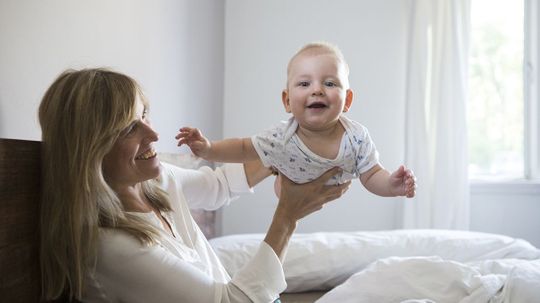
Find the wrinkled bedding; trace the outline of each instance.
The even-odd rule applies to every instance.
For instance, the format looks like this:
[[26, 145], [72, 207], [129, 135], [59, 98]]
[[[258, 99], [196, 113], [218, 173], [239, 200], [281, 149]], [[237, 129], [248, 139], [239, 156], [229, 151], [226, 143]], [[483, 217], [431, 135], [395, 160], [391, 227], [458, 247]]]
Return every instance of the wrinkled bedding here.
[[[540, 250], [526, 241], [502, 235], [463, 231], [437, 230], [392, 230], [388, 231], [371, 231], [295, 234], [291, 240], [283, 266], [287, 283], [286, 293], [329, 291], [315, 302], [321, 303], [334, 302], [402, 302], [411, 303], [416, 302], [459, 303], [476, 302], [503, 303], [540, 302]], [[259, 234], [245, 234], [215, 238], [210, 241], [216, 253], [231, 276], [251, 258], [265, 235]]]
[[511, 259], [479, 261], [468, 263], [462, 263], [444, 260], [439, 257], [392, 257], [376, 261], [365, 269], [353, 275], [345, 282], [327, 293], [319, 299], [316, 303], [339, 302], [381, 302], [426, 303], [430, 302], [445, 303], [513, 303], [540, 302], [540, 260], [531, 261], [527, 260]]

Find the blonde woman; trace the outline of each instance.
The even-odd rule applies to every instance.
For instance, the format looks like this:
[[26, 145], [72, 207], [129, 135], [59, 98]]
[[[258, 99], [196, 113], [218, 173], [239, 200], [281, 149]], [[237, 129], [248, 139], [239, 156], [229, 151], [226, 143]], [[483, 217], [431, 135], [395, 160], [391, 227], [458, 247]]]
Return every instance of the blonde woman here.
[[333, 168], [314, 182], [297, 185], [283, 177], [281, 195], [269, 229], [255, 256], [241, 271], [230, 278], [190, 214], [189, 208], [217, 209], [242, 192], [246, 192], [271, 173], [258, 161], [241, 164], [231, 164], [215, 169], [187, 170], [159, 163], [153, 143], [159, 140], [148, 119], [148, 103], [136, 82], [126, 75], [103, 69], [86, 69], [81, 71], [69, 70], [60, 75], [46, 92], [39, 109], [43, 143], [43, 197], [41, 215], [41, 263], [44, 299], [53, 299], [63, 295], [85, 302], [273, 302], [286, 287], [281, 262], [290, 237], [295, 230], [298, 220], [321, 208], [327, 202], [339, 197], [348, 189], [349, 183], [337, 187], [323, 184], [339, 170]]

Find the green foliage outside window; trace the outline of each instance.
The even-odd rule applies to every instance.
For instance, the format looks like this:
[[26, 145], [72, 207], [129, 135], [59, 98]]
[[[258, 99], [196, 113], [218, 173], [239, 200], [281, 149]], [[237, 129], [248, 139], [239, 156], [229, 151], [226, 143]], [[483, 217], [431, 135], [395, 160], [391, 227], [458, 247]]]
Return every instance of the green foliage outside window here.
[[524, 163], [523, 152], [524, 144], [523, 57], [524, 51], [523, 44], [523, 1], [507, 0], [472, 0], [471, 19], [471, 44], [469, 80], [469, 99], [467, 108], [469, 147], [469, 173], [471, 179], [510, 179], [523, 178], [524, 172]]

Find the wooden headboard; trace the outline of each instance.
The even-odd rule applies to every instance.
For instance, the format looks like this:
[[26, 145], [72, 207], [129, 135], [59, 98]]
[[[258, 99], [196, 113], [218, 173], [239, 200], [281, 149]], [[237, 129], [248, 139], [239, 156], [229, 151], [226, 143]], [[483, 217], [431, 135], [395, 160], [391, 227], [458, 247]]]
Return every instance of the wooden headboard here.
[[38, 247], [39, 239], [38, 233], [40, 190], [40, 142], [5, 139], [0, 139], [0, 287], [0, 297], [2, 302], [39, 302], [40, 294], [40, 277]]
[[[39, 302], [41, 283], [39, 264], [39, 216], [41, 161], [41, 142], [9, 139], [0, 139], [0, 301], [13, 303], [22, 302]], [[216, 236], [215, 222], [217, 213], [205, 211], [193, 211], [193, 216], [206, 236], [210, 238]]]

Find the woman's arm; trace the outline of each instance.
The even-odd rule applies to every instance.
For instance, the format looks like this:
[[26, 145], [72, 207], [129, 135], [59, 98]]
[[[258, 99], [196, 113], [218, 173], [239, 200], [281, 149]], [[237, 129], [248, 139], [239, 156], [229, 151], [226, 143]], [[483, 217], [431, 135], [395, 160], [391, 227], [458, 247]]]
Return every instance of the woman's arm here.
[[[158, 245], [146, 247], [133, 237], [121, 231], [111, 230], [102, 235], [95, 277], [99, 277], [98, 288], [89, 290], [84, 296], [87, 300], [97, 297], [99, 302], [105, 297], [112, 301], [140, 303], [152, 302], [157, 303], [180, 302], [235, 302], [272, 301], [285, 288], [283, 274], [271, 277], [270, 273], [281, 268], [280, 261], [262, 248], [253, 259], [251, 264], [242, 269], [242, 273], [235, 275], [231, 281], [219, 281], [216, 277], [210, 276], [191, 262], [189, 257], [185, 259], [172, 253], [163, 247]], [[220, 263], [204, 264], [212, 272], [217, 271], [217, 267], [221, 267]], [[257, 282], [264, 283], [266, 291], [261, 291]]]
[[280, 175], [281, 183], [280, 198], [270, 226], [264, 240], [275, 252], [282, 261], [291, 236], [296, 228], [298, 221], [312, 213], [322, 209], [324, 204], [340, 197], [343, 193], [347, 191], [350, 185], [350, 181], [346, 183], [338, 185], [324, 185], [331, 177], [339, 172], [339, 168], [333, 168], [325, 173], [317, 179], [311, 182], [303, 184], [296, 184], [283, 175]]
[[[226, 164], [214, 169], [206, 166], [200, 168], [196, 170], [192, 169], [184, 169], [166, 163], [162, 163], [163, 171], [161, 181], [163, 187], [168, 191], [170, 195], [177, 194], [186, 198], [189, 208], [196, 209], [215, 210], [225, 205], [241, 194], [252, 192], [247, 179], [246, 171], [243, 164]], [[262, 174], [257, 169], [252, 173]]]

